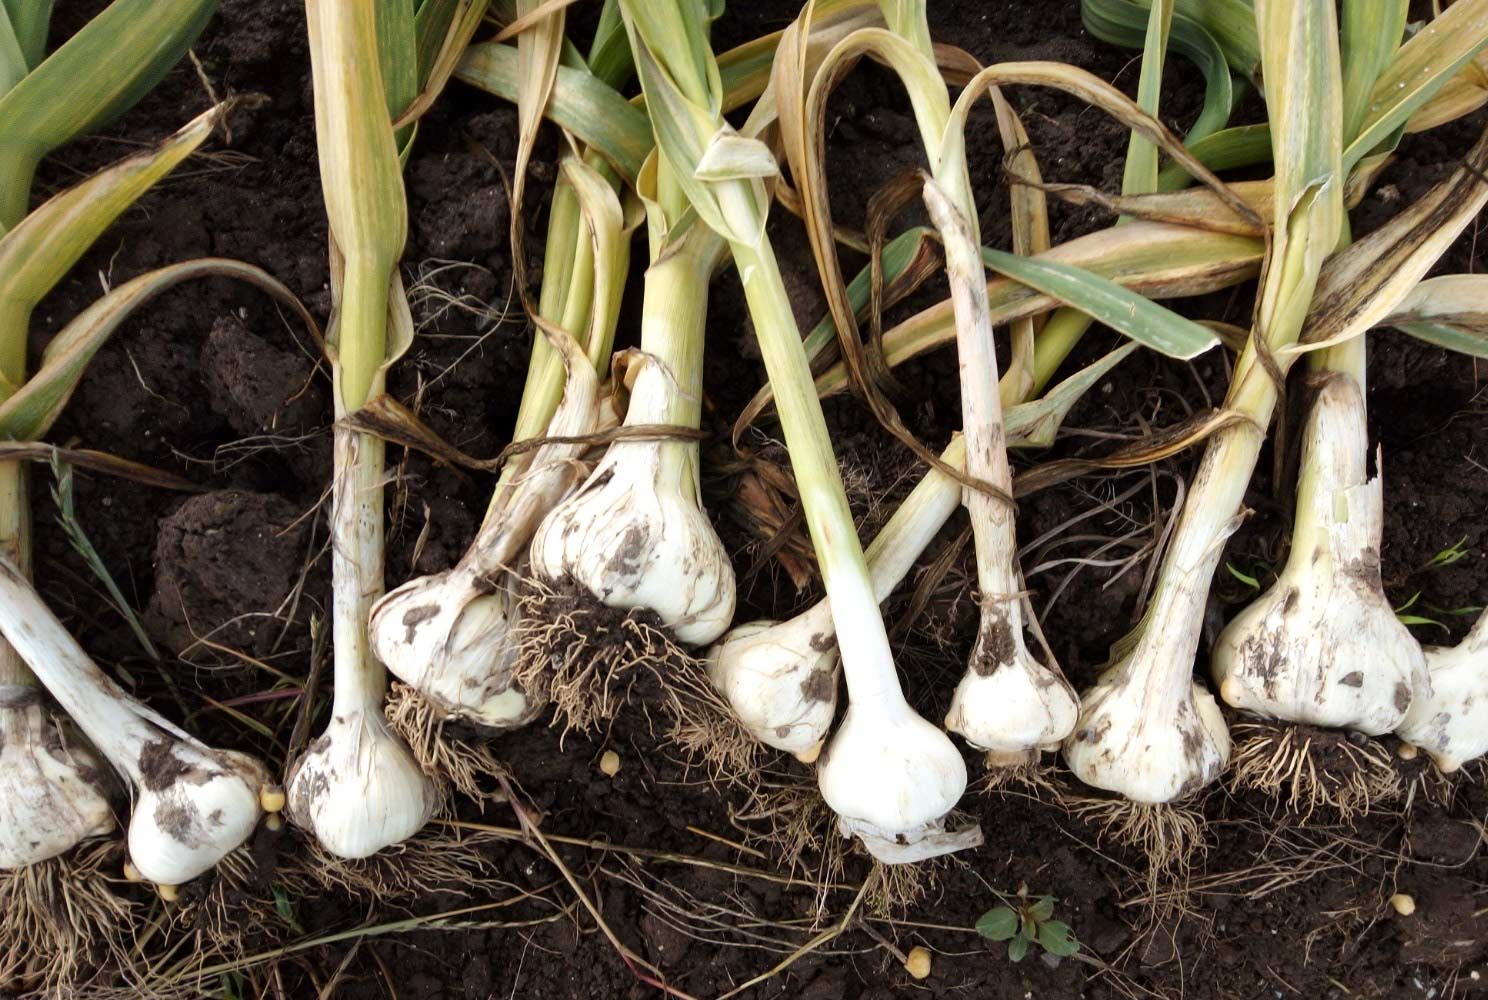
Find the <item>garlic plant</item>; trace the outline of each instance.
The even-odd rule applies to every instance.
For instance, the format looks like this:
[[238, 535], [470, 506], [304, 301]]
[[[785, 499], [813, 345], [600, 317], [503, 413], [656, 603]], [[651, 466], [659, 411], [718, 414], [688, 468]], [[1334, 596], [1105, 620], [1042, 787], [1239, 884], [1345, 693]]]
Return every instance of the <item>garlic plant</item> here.
[[[698, 646], [715, 640], [731, 622], [736, 599], [732, 564], [701, 504], [698, 442], [659, 437], [615, 441], [584, 484], [542, 520], [531, 542], [531, 567], [540, 580], [572, 580], [605, 606], [654, 611], [682, 643]], [[651, 262], [645, 276], [639, 363], [623, 423], [626, 428], [696, 430], [701, 419], [703, 344], [707, 312], [708, 284], [722, 251], [722, 241], [702, 223], [676, 229], [687, 210], [686, 196], [665, 160], [652, 156], [640, 177], [640, 191], [646, 205]]]
[[1488, 611], [1484, 611], [1463, 641], [1454, 647], [1427, 647], [1424, 656], [1430, 683], [1430, 693], [1418, 693], [1395, 734], [1427, 752], [1440, 770], [1447, 773], [1455, 772], [1465, 763], [1488, 753]]
[[986, 752], [989, 766], [1015, 766], [1033, 762], [1042, 749], [1056, 749], [1074, 727], [1078, 708], [1074, 692], [1057, 667], [1045, 666], [1030, 654], [1025, 640], [1023, 584], [1016, 565], [1017, 544], [1012, 496], [1012, 481], [996, 375], [997, 367], [978, 240], [967, 218], [933, 179], [925, 180], [925, 202], [944, 243], [948, 278], [956, 312], [967, 472], [1001, 493], [992, 497], [984, 487], [967, 487], [964, 501], [971, 516], [977, 568], [979, 624], [968, 667], [953, 696], [945, 727]]
[[[129, 785], [133, 807], [127, 835], [129, 859], [142, 877], [168, 890], [207, 871], [248, 838], [265, 810], [274, 811], [283, 805], [283, 793], [269, 783], [263, 764], [247, 755], [206, 746], [126, 694], [91, 661], [10, 559], [0, 556], [0, 631], [82, 732]], [[58, 807], [55, 815], [32, 832], [54, 837], [65, 824], [92, 834], [105, 833], [109, 826], [98, 805], [100, 777], [84, 756], [73, 754], [58, 766], [40, 765], [66, 780], [54, 784], [44, 800]], [[17, 821], [23, 814], [6, 809], [5, 822]]]
[[[8, 401], [26, 385], [30, 312], [124, 209], [201, 144], [220, 120], [226, 107], [214, 108], [156, 148], [115, 165], [56, 196], [29, 216], [34, 171], [41, 157], [121, 113], [151, 89], [189, 47], [215, 6], [213, 0], [115, 0], [49, 55], [46, 50], [52, 4], [31, 3], [0, 9], [0, 31], [9, 41], [0, 50], [0, 232], [0, 351], [0, 401]], [[0, 641], [0, 869], [12, 869], [60, 855], [84, 839], [109, 832], [115, 826], [110, 800], [113, 785], [95, 753], [44, 702], [40, 683], [11, 646]], [[27, 577], [31, 569], [30, 514], [24, 462], [0, 461], [0, 554]]]
[[[707, 653], [708, 676], [752, 736], [768, 746], [794, 754], [802, 763], [816, 762], [836, 714], [839, 678], [837, 641], [829, 602], [824, 600], [786, 622], [757, 621], [734, 627]], [[867, 549], [866, 554], [876, 601], [883, 601], [902, 580], [961, 503], [961, 485], [953, 478], [933, 468], [913, 489]], [[964, 439], [957, 435], [940, 457], [948, 466], [961, 467], [965, 457]]]
[[413, 836], [433, 814], [438, 792], [382, 716], [387, 676], [369, 647], [368, 614], [383, 587], [383, 530], [384, 444], [381, 438], [354, 430], [343, 419], [383, 391], [386, 368], [407, 346], [412, 324], [397, 268], [406, 235], [406, 204], [389, 106], [406, 107], [412, 97], [386, 93], [379, 63], [378, 5], [370, 0], [306, 0], [320, 165], [332, 246], [334, 311], [326, 342], [332, 363], [335, 414], [331, 524], [334, 684], [330, 724], [290, 768], [288, 816], [335, 855], [358, 859]]
[[[578, 478], [583, 445], [552, 443], [539, 448], [524, 474], [505, 494], [499, 486], [495, 502], [467, 552], [452, 570], [409, 581], [374, 604], [369, 622], [372, 648], [389, 670], [447, 715], [498, 730], [523, 725], [541, 709], [542, 701], [530, 697], [513, 678], [518, 651], [513, 632], [520, 610], [512, 592], [513, 578], [537, 521], [570, 491]], [[560, 438], [589, 433], [596, 427], [598, 382], [591, 362], [575, 349], [569, 354], [568, 386], [549, 427], [549, 435]]]
[[904, 699], [866, 562], [845, 497], [838, 468], [789, 299], [766, 229], [768, 201], [763, 179], [776, 171], [772, 155], [762, 142], [736, 133], [723, 118], [718, 68], [708, 40], [702, 7], [691, 0], [620, 0], [658, 145], [700, 220], [727, 241], [745, 293], [766, 368], [776, 394], [777, 409], [832, 613], [850, 698], [845, 718], [818, 763], [818, 783], [845, 836], [859, 836], [872, 854], [887, 862], [901, 862], [979, 844], [979, 827], [946, 834], [943, 822], [966, 788], [965, 764], [947, 735], [915, 713]]
[[1355, 730], [1371, 736], [1389, 733], [1402, 723], [1416, 693], [1430, 694], [1421, 648], [1395, 614], [1381, 587], [1379, 550], [1383, 529], [1383, 489], [1379, 473], [1369, 476], [1368, 432], [1363, 391], [1364, 345], [1361, 336], [1329, 352], [1339, 370], [1325, 372], [1304, 430], [1296, 512], [1289, 557], [1275, 584], [1228, 623], [1211, 654], [1211, 670], [1225, 703], [1270, 719]]
[[1299, 338], [1323, 261], [1338, 242], [1344, 218], [1339, 50], [1333, 0], [1258, 0], [1255, 14], [1260, 31], [1276, 172], [1272, 245], [1261, 285], [1253, 338], [1239, 357], [1225, 406], [1248, 418], [1211, 438], [1185, 501], [1148, 608], [1134, 635], [1121, 643], [1103, 677], [1082, 696], [1079, 721], [1064, 750], [1070, 769], [1086, 784], [1120, 793], [1134, 803], [1166, 803], [1185, 797], [1218, 776], [1230, 756], [1229, 734], [1216, 703], [1193, 679], [1192, 672], [1209, 584], [1222, 556], [1224, 542], [1242, 517], [1242, 500], [1277, 398], [1278, 387], [1258, 356], [1257, 337], [1272, 357]]

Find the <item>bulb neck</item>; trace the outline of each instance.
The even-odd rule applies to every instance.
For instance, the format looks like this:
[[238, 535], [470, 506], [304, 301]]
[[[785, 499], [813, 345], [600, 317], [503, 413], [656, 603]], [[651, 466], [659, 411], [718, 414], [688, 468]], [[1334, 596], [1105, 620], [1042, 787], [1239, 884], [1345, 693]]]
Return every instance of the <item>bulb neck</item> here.
[[[367, 629], [371, 608], [383, 591], [383, 530], [384, 446], [381, 439], [354, 431], [338, 421], [333, 439], [334, 479], [331, 520], [333, 598], [334, 716], [347, 717], [359, 712], [376, 714], [387, 687], [385, 672], [372, 653]], [[374, 389], [381, 392], [380, 376]]]

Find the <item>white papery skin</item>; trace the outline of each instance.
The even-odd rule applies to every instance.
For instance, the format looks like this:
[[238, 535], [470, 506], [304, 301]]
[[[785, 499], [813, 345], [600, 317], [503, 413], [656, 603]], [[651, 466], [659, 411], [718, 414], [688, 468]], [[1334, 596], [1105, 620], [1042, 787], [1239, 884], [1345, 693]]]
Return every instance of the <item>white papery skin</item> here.
[[116, 825], [109, 797], [109, 783], [105, 765], [78, 739], [66, 740], [44, 708], [40, 689], [28, 684], [0, 685], [0, 869], [11, 869], [33, 864], [66, 852], [85, 839], [106, 834]]
[[1221, 709], [1211, 693], [1198, 682], [1184, 680], [1182, 691], [1145, 691], [1145, 679], [1135, 672], [1119, 669], [1083, 693], [1081, 714], [1074, 732], [1063, 745], [1067, 765], [1085, 784], [1119, 793], [1135, 803], [1161, 804], [1181, 800], [1219, 776], [1228, 760], [1232, 743]]
[[816, 761], [836, 713], [839, 670], [838, 653], [829, 609], [824, 602], [786, 622], [757, 621], [733, 628], [709, 650], [706, 663], [710, 683], [725, 697], [741, 723], [760, 743], [792, 754], [807, 765]]
[[982, 844], [982, 834], [979, 825], [958, 831], [945, 831], [944, 818], [964, 794], [967, 778], [963, 757], [944, 732], [917, 714], [901, 698], [873, 703], [855, 697], [818, 765], [818, 784], [824, 799], [839, 817], [839, 830], [846, 836], [858, 836], [872, 856], [888, 864], [909, 863]]
[[1441, 772], [1452, 773], [1464, 763], [1488, 753], [1488, 611], [1484, 611], [1464, 641], [1454, 647], [1426, 647], [1425, 656], [1431, 687], [1429, 694], [1418, 694], [1395, 734], [1427, 751]]
[[1353, 376], [1332, 372], [1320, 389], [1305, 428], [1295, 527], [1290, 556], [1275, 585], [1233, 619], [1220, 636], [1210, 661], [1221, 697], [1232, 706], [1272, 719], [1355, 730], [1373, 736], [1391, 732], [1402, 723], [1416, 693], [1430, 696], [1422, 650], [1390, 606], [1381, 586], [1379, 556], [1383, 517], [1382, 480], [1367, 475], [1367, 428], [1363, 395]]
[[247, 755], [206, 747], [194, 741], [159, 738], [141, 750], [141, 769], [128, 836], [129, 857], [144, 879], [163, 885], [181, 884], [207, 871], [231, 850], [247, 841], [262, 814], [262, 794], [269, 781], [264, 765]]
[[311, 744], [290, 775], [287, 811], [293, 823], [313, 831], [320, 844], [335, 855], [350, 859], [363, 858], [412, 837], [430, 819], [437, 804], [436, 791], [401, 741], [390, 732], [379, 709], [336, 714], [324, 733]]
[[463, 563], [451, 570], [409, 581], [384, 597], [373, 609], [369, 625], [373, 651], [393, 675], [412, 687], [451, 718], [458, 718], [497, 730], [518, 727], [531, 719], [543, 706], [531, 700], [510, 680], [518, 649], [511, 637], [513, 622], [511, 603], [505, 589], [492, 589]]
[[1021, 600], [1002, 601], [985, 610], [968, 666], [957, 687], [945, 721], [946, 728], [964, 737], [973, 746], [988, 751], [988, 763], [994, 766], [1020, 763], [1032, 759], [1041, 750], [1056, 750], [1074, 729], [1080, 711], [1076, 695], [1062, 673], [1051, 670], [1029, 653], [1023, 633]]
[[262, 764], [248, 756], [205, 746], [123, 692], [89, 658], [10, 561], [0, 557], [0, 631], [102, 755], [130, 782], [135, 801], [128, 832], [129, 858], [145, 879], [164, 885], [176, 885], [201, 875], [247, 839], [259, 820], [268, 779]]
[[690, 467], [669, 471], [663, 455], [677, 444], [657, 441], [616, 441], [589, 480], [542, 522], [533, 538], [531, 555], [533, 570], [549, 582], [571, 577], [607, 606], [653, 610], [683, 644], [702, 645], [717, 639], [729, 625], [735, 608], [735, 584], [731, 562], [701, 505]]

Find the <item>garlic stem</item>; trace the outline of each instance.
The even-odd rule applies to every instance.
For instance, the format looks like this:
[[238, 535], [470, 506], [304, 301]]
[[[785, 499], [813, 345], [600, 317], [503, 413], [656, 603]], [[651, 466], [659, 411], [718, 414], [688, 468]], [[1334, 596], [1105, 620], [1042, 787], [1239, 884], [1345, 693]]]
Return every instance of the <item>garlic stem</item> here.
[[0, 632], [24, 658], [46, 688], [109, 762], [131, 783], [135, 799], [128, 835], [130, 859], [147, 880], [173, 886], [204, 873], [249, 837], [262, 811], [261, 802], [270, 791], [263, 765], [246, 755], [207, 747], [127, 695], [92, 662], [10, 560], [0, 557]]
[[[366, 624], [383, 585], [383, 512], [384, 444], [379, 437], [354, 431], [343, 421], [342, 397], [338, 391], [333, 457], [334, 475], [331, 520], [334, 685], [330, 723], [290, 768], [287, 813], [292, 821], [311, 832], [326, 849], [344, 858], [361, 858], [413, 836], [428, 821], [437, 803], [437, 791], [400, 739], [388, 729], [381, 710], [387, 682], [383, 666], [373, 654]], [[375, 394], [384, 388], [380, 370], [368, 390]]]

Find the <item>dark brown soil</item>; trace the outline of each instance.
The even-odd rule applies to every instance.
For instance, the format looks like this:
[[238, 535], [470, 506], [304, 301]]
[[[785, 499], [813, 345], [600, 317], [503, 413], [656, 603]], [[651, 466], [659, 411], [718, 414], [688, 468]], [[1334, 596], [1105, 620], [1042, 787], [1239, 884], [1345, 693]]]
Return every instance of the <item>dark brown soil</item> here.
[[[1451, 798], [1424, 784], [1407, 811], [1370, 816], [1352, 828], [1275, 817], [1270, 802], [1217, 790], [1202, 803], [1210, 834], [1183, 908], [1154, 919], [1142, 859], [1042, 797], [968, 796], [988, 844], [940, 869], [920, 900], [826, 944], [740, 995], [801, 998], [978, 997], [1398, 998], [1479, 995], [1488, 947], [1488, 865], [1481, 853], [1488, 789], [1467, 777]], [[100, 353], [53, 436], [187, 475], [209, 492], [191, 498], [79, 473], [76, 517], [167, 661], [153, 664], [55, 521], [47, 473], [35, 475], [38, 581], [92, 654], [160, 709], [216, 744], [253, 751], [284, 767], [329, 598], [323, 498], [329, 476], [328, 378], [309, 337], [258, 294], [215, 280], [166, 294]], [[774, 860], [728, 845], [759, 829], [738, 817], [743, 798], [715, 790], [659, 743], [639, 707], [600, 738], [560, 737], [540, 723], [495, 742], [547, 833], [689, 856], [689, 864], [562, 846], [558, 851], [614, 934], [691, 996], [718, 997], [763, 975], [845, 913], [868, 869], [853, 858], [831, 892], [738, 874], [724, 866], [774, 871]], [[267, 94], [268, 104], [234, 116], [232, 137], [161, 185], [113, 227], [36, 314], [33, 361], [59, 327], [98, 294], [100, 274], [116, 284], [163, 263], [214, 253], [267, 267], [323, 317], [330, 303], [303, 16], [294, 0], [224, 0], [196, 51], [218, 89]], [[281, 899], [281, 919], [257, 923], [247, 949], [532, 894], [508, 907], [453, 918], [438, 928], [341, 939], [200, 984], [209, 996], [312, 996], [335, 977], [335, 996], [579, 998], [659, 996], [632, 972], [550, 863], [529, 846], [484, 847], [493, 878], [388, 903], [328, 895]], [[390, 390], [462, 450], [488, 456], [506, 442], [516, 411], [531, 334], [513, 295], [503, 178], [479, 145], [510, 170], [516, 117], [505, 104], [456, 84], [425, 121], [407, 173], [411, 224], [405, 265], [421, 336], [390, 378]], [[1416, 630], [1427, 642], [1457, 639], [1488, 594], [1488, 413], [1478, 366], [1385, 331], [1372, 337], [1370, 413], [1385, 456], [1387, 523], [1382, 572], [1391, 598], [1443, 623]], [[1091, 517], [1023, 555], [1046, 635], [1077, 688], [1086, 685], [1137, 612], [1147, 562], [1077, 567], [1071, 557], [1138, 557], [1164, 518], [1192, 456], [1149, 470], [1064, 485], [1022, 504], [1019, 525], [1029, 542], [1081, 513]], [[1041, 58], [1071, 61], [1132, 91], [1135, 59], [1084, 34], [1074, 0], [934, 3], [934, 34], [988, 61]], [[842, 86], [829, 117], [832, 185], [841, 222], [860, 225], [868, 194], [918, 157], [907, 102], [885, 72], [864, 66]], [[450, 566], [473, 536], [491, 484], [392, 450], [388, 583]], [[1136, 434], [1219, 400], [1228, 368], [1216, 354], [1184, 366], [1139, 353], [1076, 408], [1059, 453], [1110, 448], [1081, 430]], [[1103, 115], [1053, 91], [1014, 92], [1046, 177], [1117, 187], [1126, 133]], [[930, 719], [943, 714], [974, 626], [963, 562], [897, 649], [911, 696]], [[105, 135], [78, 142], [43, 165], [38, 197], [177, 127], [208, 101], [192, 69], [183, 66]], [[707, 390], [718, 438], [763, 377], [735, 276], [725, 271], [713, 285]], [[1051, 896], [1083, 944], [1081, 960], [1008, 959], [968, 930], [979, 914], [1022, 886]], [[1484, 124], [1481, 118], [1410, 139], [1355, 215], [1356, 232], [1368, 231], [1443, 175]], [[859, 499], [905, 488], [910, 462], [856, 402], [838, 397], [826, 407]], [[1267, 452], [1249, 498], [1256, 514], [1232, 542], [1226, 561], [1265, 584], [1283, 556], [1290, 503], [1279, 501]], [[943, 352], [898, 373], [905, 422], [934, 445], [959, 424], [954, 358]], [[707, 487], [743, 581], [740, 618], [785, 615], [808, 600], [771, 567], [752, 575], [746, 536], [726, 509], [733, 484], [719, 478]], [[987, 242], [1009, 244], [999, 147], [989, 111], [977, 113], [970, 146]], [[803, 324], [823, 311], [808, 246], [797, 223], [778, 210], [771, 226]], [[788, 23], [794, 0], [734, 4], [714, 32], [719, 50]], [[527, 246], [540, 251], [556, 140], [547, 136], [534, 163]], [[1180, 128], [1197, 109], [1193, 71], [1174, 58], [1163, 114]], [[1250, 301], [1228, 292], [1184, 305], [1193, 314], [1243, 323]], [[883, 944], [936, 950], [932, 977], [913, 982]], [[1056, 242], [1106, 223], [1096, 211], [1053, 206]], [[1221, 570], [1211, 615], [1217, 624], [1251, 592]], [[58, 38], [103, 6], [102, 0], [57, 5]], [[261, 834], [259, 858], [300, 856], [296, 833]], [[1447, 254], [1442, 271], [1480, 268], [1474, 232]], [[495, 805], [467, 817], [512, 828], [512, 811]], [[1415, 896], [1415, 915], [1399, 917], [1386, 902], [1398, 890]], [[622, 757], [619, 775], [606, 779], [596, 764], [607, 747]], [[894, 311], [904, 315], [943, 294], [934, 284]], [[1078, 357], [1092, 358], [1116, 337], [1099, 329]], [[1428, 569], [1433, 556], [1460, 541], [1465, 557]], [[577, 4], [573, 17], [592, 20], [597, 4]], [[637, 335], [632, 305], [620, 336]], [[799, 782], [805, 769], [776, 764]]]

